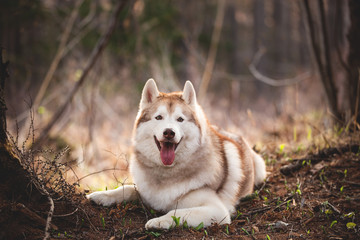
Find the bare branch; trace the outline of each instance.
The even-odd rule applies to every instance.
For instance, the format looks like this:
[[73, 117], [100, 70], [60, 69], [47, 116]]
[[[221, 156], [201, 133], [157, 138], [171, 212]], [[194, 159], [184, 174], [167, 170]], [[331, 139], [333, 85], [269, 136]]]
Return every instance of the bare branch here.
[[278, 79], [269, 78], [261, 73], [256, 69], [256, 66], [259, 62], [262, 56], [265, 52], [265, 47], [264, 49], [263, 47], [258, 50], [249, 66], [249, 69], [252, 75], [258, 80], [262, 82], [271, 86], [278, 87], [286, 86], [295, 84], [301, 81], [310, 77], [311, 75], [310, 71], [305, 72], [292, 78]]
[[[218, 78], [224, 78], [234, 80], [232, 81], [247, 82], [254, 81], [253, 77], [249, 74], [232, 74], [224, 71], [218, 70], [213, 70], [213, 75]], [[201, 66], [201, 67], [205, 67], [206, 64], [205, 59], [199, 52], [197, 48], [193, 47], [189, 39], [185, 38], [184, 41], [185, 46], [190, 54], [192, 55]]]
[[35, 99], [34, 104], [35, 108], [37, 108], [40, 103], [51, 80], [63, 55], [64, 49], [65, 51], [66, 42], [67, 42], [74, 25], [75, 20], [78, 15], [78, 11], [83, 2], [83, 0], [79, 1], [77, 1], [75, 6], [69, 18], [64, 31], [61, 38], [60, 43], [54, 58], [51, 64], [41, 85], [38, 93]]
[[226, 2], [226, 0], [218, 0], [218, 3], [216, 16], [214, 29], [212, 35], [210, 48], [208, 58], [205, 67], [199, 91], [199, 97], [200, 101], [205, 97], [206, 93], [212, 74], [215, 63], [218, 45], [222, 28], [225, 10]]
[[117, 5], [111, 18], [108, 28], [105, 33], [98, 42], [95, 48], [91, 54], [87, 63], [80, 78], [76, 84], [70, 92], [62, 106], [58, 110], [53, 116], [49, 123], [44, 129], [34, 144], [34, 149], [38, 148], [41, 143], [48, 137], [50, 131], [57, 121], [58, 121], [65, 111], [77, 92], [86, 80], [87, 76], [91, 70], [102, 52], [107, 44], [115, 28], [116, 23], [119, 15], [122, 10], [126, 5], [128, 1], [118, 1]]

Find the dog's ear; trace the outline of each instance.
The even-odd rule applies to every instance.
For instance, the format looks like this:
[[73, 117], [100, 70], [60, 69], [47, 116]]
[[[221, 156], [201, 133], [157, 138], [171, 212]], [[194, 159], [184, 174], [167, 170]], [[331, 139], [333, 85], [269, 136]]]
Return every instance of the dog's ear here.
[[157, 86], [155, 82], [151, 77], [146, 83], [143, 89], [142, 93], [142, 97], [140, 103], [140, 108], [143, 109], [148, 104], [154, 102], [155, 99], [159, 96], [159, 92]]
[[191, 82], [190, 81], [186, 81], [183, 91], [182, 98], [186, 103], [192, 106], [195, 106], [197, 102], [196, 97], [196, 93], [194, 88]]

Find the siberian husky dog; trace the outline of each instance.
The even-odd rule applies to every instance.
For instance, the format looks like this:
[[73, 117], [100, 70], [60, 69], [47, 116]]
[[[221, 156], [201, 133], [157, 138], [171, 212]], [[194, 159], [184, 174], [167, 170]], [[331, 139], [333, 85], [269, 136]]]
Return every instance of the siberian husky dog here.
[[265, 164], [262, 158], [254, 152], [242, 138], [220, 130], [210, 124], [197, 101], [195, 90], [191, 82], [187, 81], [182, 92], [165, 93], [159, 92], [154, 79], [149, 79], [144, 87], [137, 117], [135, 123], [133, 137], [133, 155], [130, 162], [130, 171], [135, 185], [125, 185], [113, 190], [95, 192], [88, 195], [88, 199], [100, 205], [107, 206], [125, 201], [134, 200], [140, 197], [145, 204], [155, 210], [167, 213], [163, 216], [151, 219], [145, 225], [146, 229], [168, 229], [176, 225], [174, 216], [179, 220], [180, 225], [186, 224], [191, 227], [195, 227], [202, 223], [205, 228], [213, 223], [222, 224], [228, 224], [232, 221], [230, 217], [235, 211], [235, 207], [241, 197], [252, 193], [254, 185], [261, 183], [266, 176]]

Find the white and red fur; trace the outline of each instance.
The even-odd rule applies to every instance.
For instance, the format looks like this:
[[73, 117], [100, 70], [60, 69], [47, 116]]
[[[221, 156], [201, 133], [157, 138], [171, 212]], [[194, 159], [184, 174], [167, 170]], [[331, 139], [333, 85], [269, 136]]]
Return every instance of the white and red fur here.
[[[265, 164], [262, 158], [254, 152], [242, 138], [220, 130], [210, 125], [201, 107], [197, 102], [195, 90], [190, 81], [186, 81], [183, 92], [164, 93], [159, 92], [154, 79], [149, 79], [144, 87], [137, 117], [135, 122], [133, 138], [133, 154], [130, 164], [130, 171], [135, 185], [125, 185], [114, 190], [95, 192], [87, 196], [90, 200], [105, 206], [136, 199], [139, 195], [143, 202], [155, 210], [166, 212], [163, 216], [151, 219], [145, 225], [146, 229], [166, 229], [176, 226], [172, 216], [180, 217], [180, 225], [186, 222], [189, 227], [195, 227], [202, 223], [206, 227], [213, 223], [226, 224], [232, 222], [230, 217], [235, 211], [235, 207], [240, 198], [252, 193], [254, 185], [261, 183], [266, 178], [266, 171]], [[169, 128], [172, 132], [169, 137]]]

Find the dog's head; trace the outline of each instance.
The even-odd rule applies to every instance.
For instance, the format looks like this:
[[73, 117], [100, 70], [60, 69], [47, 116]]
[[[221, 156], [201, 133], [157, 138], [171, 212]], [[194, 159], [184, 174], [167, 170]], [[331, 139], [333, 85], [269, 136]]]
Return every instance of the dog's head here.
[[202, 112], [197, 102], [195, 90], [191, 82], [187, 81], [182, 92], [165, 93], [159, 92], [154, 79], [149, 79], [145, 85], [143, 90], [138, 113], [135, 124], [133, 143], [135, 149], [135, 153], [140, 154], [147, 160], [142, 163], [151, 166], [173, 166], [177, 164], [187, 162], [192, 153], [196, 151], [200, 145], [202, 132], [199, 117], [203, 118], [199, 111]]

